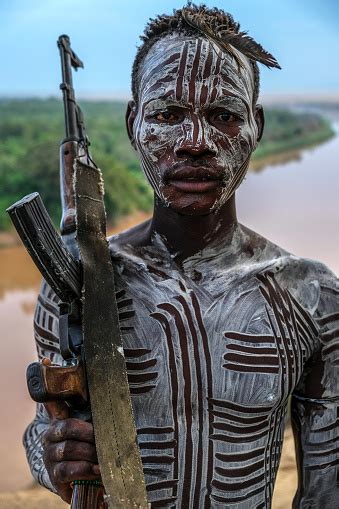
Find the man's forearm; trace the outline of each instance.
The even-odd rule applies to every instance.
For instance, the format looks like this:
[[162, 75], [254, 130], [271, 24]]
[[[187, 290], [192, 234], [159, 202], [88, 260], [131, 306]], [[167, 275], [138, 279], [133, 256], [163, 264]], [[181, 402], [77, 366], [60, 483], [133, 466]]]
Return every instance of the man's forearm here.
[[36, 417], [27, 428], [24, 434], [23, 440], [23, 444], [25, 448], [27, 458], [33, 477], [37, 482], [51, 491], [56, 492], [49, 478], [43, 459], [43, 445], [42, 440], [50, 424], [48, 415], [42, 404], [37, 404], [37, 410]]

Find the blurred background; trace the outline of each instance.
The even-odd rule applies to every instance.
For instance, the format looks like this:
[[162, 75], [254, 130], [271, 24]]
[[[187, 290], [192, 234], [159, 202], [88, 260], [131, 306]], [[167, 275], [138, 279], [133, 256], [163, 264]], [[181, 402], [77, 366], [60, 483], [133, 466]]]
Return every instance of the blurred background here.
[[[124, 112], [130, 96], [130, 70], [144, 25], [150, 17], [183, 6], [180, 1], [130, 0], [123, 2], [104, 0], [30, 0], [0, 0], [0, 37], [2, 75], [0, 82], [0, 296], [1, 358], [0, 485], [0, 508], [63, 507], [52, 494], [49, 498], [33, 485], [21, 443], [22, 432], [34, 415], [34, 406], [26, 392], [25, 373], [27, 364], [35, 359], [32, 319], [40, 277], [16, 236], [4, 211], [6, 207], [32, 191], [39, 191], [57, 225], [60, 218], [58, 162], [59, 143], [63, 136], [63, 114], [59, 86], [61, 80], [57, 38], [64, 32], [71, 37], [72, 46], [86, 66], [73, 77], [76, 93], [84, 112], [94, 156], [104, 173], [109, 224], [112, 231], [125, 228], [147, 217], [152, 209], [152, 195], [140, 171], [138, 162], [128, 142], [124, 126]], [[297, 255], [321, 260], [339, 274], [338, 200], [339, 120], [339, 3], [334, 0], [285, 0], [281, 2], [242, 0], [208, 1], [206, 5], [220, 7], [231, 12], [245, 30], [275, 56], [282, 67], [281, 71], [261, 68], [261, 100], [266, 110], [266, 133], [254, 156], [251, 169], [237, 196], [240, 221]], [[296, 484], [293, 445], [290, 427], [287, 426], [285, 446], [275, 496], [274, 509], [290, 507]]]

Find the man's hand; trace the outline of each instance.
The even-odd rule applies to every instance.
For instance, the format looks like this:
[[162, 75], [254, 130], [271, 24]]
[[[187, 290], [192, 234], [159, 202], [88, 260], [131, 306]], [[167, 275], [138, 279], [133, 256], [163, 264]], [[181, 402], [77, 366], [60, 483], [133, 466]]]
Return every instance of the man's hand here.
[[51, 481], [59, 496], [69, 504], [72, 496], [72, 490], [70, 483], [75, 480], [96, 480], [100, 479], [100, 473], [95, 446], [93, 428], [92, 424], [78, 419], [70, 418], [53, 422], [43, 438], [44, 454], [43, 456], [45, 465]]

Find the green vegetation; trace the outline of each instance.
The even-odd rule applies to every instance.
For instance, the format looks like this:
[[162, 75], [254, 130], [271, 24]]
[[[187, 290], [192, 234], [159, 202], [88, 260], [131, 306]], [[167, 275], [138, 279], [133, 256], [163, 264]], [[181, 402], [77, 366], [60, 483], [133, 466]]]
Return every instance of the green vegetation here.
[[[61, 101], [54, 99], [32, 100], [0, 100], [0, 230], [7, 230], [11, 222], [3, 210], [29, 192], [38, 191], [56, 224], [60, 219], [58, 160], [58, 143], [63, 137], [63, 109]], [[136, 210], [150, 210], [152, 206], [152, 192], [145, 180], [139, 167], [139, 163], [126, 135], [124, 123], [125, 104], [118, 102], [98, 102], [80, 101], [84, 112], [89, 135], [92, 143], [93, 155], [98, 165], [103, 169], [106, 193], [106, 206], [109, 219], [112, 224], [117, 218], [131, 213]], [[318, 143], [332, 136], [331, 124], [316, 114], [297, 114], [286, 111], [268, 110], [266, 114], [266, 129], [264, 137], [254, 157], [262, 158], [275, 153]]]
[[295, 113], [288, 110], [266, 109], [265, 114], [266, 125], [263, 137], [252, 159], [256, 160], [264, 158], [271, 155], [315, 145], [323, 142], [331, 138], [335, 134], [329, 121], [318, 114], [312, 113]]

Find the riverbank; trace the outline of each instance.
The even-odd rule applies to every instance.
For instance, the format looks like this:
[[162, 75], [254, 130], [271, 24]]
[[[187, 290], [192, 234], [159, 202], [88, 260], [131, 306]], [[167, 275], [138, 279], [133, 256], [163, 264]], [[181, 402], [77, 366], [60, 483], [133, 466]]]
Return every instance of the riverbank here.
[[[62, 105], [60, 101], [35, 99], [16, 100], [12, 99], [4, 100], [0, 99], [0, 232], [7, 232], [12, 226], [5, 209], [25, 195], [33, 191], [39, 192], [52, 218], [57, 224], [60, 216], [59, 178], [57, 169], [59, 164], [57, 141], [62, 137], [63, 129]], [[114, 101], [105, 101], [93, 102], [83, 101], [82, 103], [91, 139], [96, 162], [103, 171], [105, 183], [105, 199], [108, 218], [125, 216], [133, 213], [137, 210], [152, 211], [153, 193], [140, 171], [140, 164], [127, 136], [125, 125], [125, 104]], [[253, 156], [253, 164], [256, 169], [267, 166], [273, 156], [294, 150], [299, 150], [327, 140], [333, 135], [330, 124], [321, 113], [305, 112], [295, 112], [282, 108], [265, 108], [265, 132], [258, 148]], [[8, 240], [1, 235], [0, 244], [8, 246]]]
[[301, 151], [302, 149], [311, 148], [321, 144], [329, 140], [335, 136], [335, 131], [330, 123], [327, 119], [323, 118], [314, 129], [307, 132], [300, 133], [296, 132], [295, 136], [288, 136], [290, 137], [275, 140], [273, 139], [266, 143], [264, 138], [253, 155], [252, 161], [257, 162], [262, 161], [264, 164], [271, 157], [283, 155], [295, 151]]
[[[262, 150], [260, 146], [252, 157], [249, 171], [257, 172], [262, 171], [266, 167], [299, 160], [304, 149], [315, 147], [331, 139], [336, 134], [334, 129], [328, 123], [320, 132], [310, 133], [304, 138], [267, 144]], [[110, 235], [126, 229], [149, 218], [151, 213], [141, 211], [137, 211], [123, 217], [113, 226], [108, 229]], [[13, 227], [6, 231], [0, 231], [0, 249], [20, 245], [21, 241]]]

